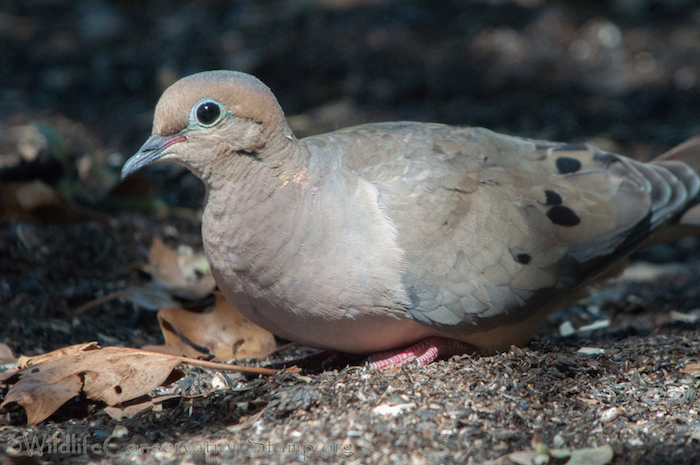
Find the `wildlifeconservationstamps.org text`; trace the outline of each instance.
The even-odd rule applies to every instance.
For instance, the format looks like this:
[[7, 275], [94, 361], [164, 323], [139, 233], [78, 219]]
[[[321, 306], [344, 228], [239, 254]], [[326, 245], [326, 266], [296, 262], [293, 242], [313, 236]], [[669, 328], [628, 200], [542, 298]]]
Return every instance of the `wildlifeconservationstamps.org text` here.
[[234, 442], [223, 439], [213, 441], [207, 440], [203, 442], [174, 442], [152, 443], [124, 442], [115, 436], [110, 436], [104, 439], [95, 438], [90, 435], [63, 434], [57, 433], [50, 435], [26, 435], [11, 439], [5, 447], [5, 452], [10, 455], [18, 455], [39, 456], [56, 454], [61, 455], [80, 455], [85, 454], [111, 456], [124, 455], [143, 455], [155, 453], [176, 454], [200, 454], [206, 457], [226, 456], [253, 457], [273, 457], [285, 454], [294, 454], [304, 459], [313, 456], [323, 457], [350, 458], [354, 457], [354, 445], [338, 442], [326, 442], [318, 444], [304, 443], [288, 443], [274, 442], [261, 438], [250, 438], [245, 441]]

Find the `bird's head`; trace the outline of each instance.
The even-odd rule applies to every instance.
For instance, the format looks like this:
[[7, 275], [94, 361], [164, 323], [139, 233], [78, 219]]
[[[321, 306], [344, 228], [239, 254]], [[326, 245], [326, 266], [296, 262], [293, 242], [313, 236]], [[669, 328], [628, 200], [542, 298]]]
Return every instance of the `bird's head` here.
[[205, 181], [214, 172], [238, 157], [247, 157], [260, 161], [272, 144], [278, 145], [293, 138], [278, 102], [268, 87], [256, 78], [241, 72], [229, 71], [208, 71], [185, 77], [168, 88], [161, 97], [155, 109], [152, 135], [140, 149], [124, 165], [121, 173], [122, 179], [143, 167], [158, 161], [172, 161], [186, 166]]

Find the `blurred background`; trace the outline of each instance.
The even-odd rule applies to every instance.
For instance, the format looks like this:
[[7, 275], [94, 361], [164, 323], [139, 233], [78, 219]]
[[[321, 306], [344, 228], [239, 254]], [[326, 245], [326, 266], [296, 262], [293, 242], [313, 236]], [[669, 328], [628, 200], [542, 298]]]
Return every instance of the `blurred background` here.
[[[527, 137], [560, 140], [593, 140], [606, 147], [645, 158], [700, 131], [700, 8], [696, 2], [679, 0], [617, 0], [604, 2], [484, 1], [448, 0], [443, 1], [335, 0], [185, 2], [172, 0], [124, 1], [3, 0], [0, 10], [0, 138], [6, 145], [0, 164], [5, 169], [19, 161], [8, 157], [18, 136], [7, 131], [32, 121], [45, 121], [49, 127], [40, 128], [54, 145], [55, 157], [68, 157], [49, 164], [48, 174], [24, 169], [23, 178], [39, 175], [54, 184], [59, 176], [81, 176], [92, 188], [76, 187], [81, 202], [96, 204], [116, 185], [115, 172], [149, 135], [153, 109], [162, 90], [182, 76], [208, 69], [235, 69], [256, 75], [273, 89], [299, 137], [368, 121], [404, 119], [479, 126]], [[172, 193], [166, 201], [176, 205], [188, 197]], [[18, 173], [0, 173], [0, 180], [17, 180]]]

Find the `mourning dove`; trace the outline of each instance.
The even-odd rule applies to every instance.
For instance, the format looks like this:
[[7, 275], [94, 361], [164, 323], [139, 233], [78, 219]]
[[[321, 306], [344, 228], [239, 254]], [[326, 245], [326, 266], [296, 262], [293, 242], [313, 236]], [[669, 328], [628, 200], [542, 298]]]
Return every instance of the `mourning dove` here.
[[441, 348], [452, 354], [474, 346], [486, 354], [527, 342], [541, 320], [558, 307], [584, 297], [588, 284], [619, 269], [620, 260], [648, 239], [654, 230], [678, 218], [697, 201], [700, 178], [687, 164], [672, 159], [687, 157], [688, 149], [652, 163], [642, 163], [580, 143], [558, 143], [513, 137], [483, 129], [410, 122], [368, 124], [301, 139], [295, 138], [272, 91], [255, 77], [235, 71], [210, 71], [183, 78], [165, 91], [156, 107], [152, 136], [123, 167], [122, 178], [155, 161], [172, 161], [188, 167], [208, 188], [202, 228], [204, 249], [220, 291], [246, 318], [279, 336], [309, 346], [363, 354], [381, 353], [372, 366], [382, 367], [406, 360], [431, 361]]

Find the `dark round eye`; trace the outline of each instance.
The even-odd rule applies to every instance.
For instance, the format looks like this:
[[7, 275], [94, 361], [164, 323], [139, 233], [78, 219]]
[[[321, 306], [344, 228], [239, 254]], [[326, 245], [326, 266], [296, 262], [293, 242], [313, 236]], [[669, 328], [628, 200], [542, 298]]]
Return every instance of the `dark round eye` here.
[[207, 101], [199, 104], [196, 110], [196, 117], [199, 123], [205, 125], [209, 125], [215, 122], [219, 118], [221, 111], [219, 106], [216, 102]]

